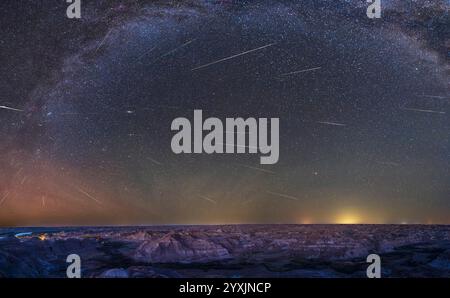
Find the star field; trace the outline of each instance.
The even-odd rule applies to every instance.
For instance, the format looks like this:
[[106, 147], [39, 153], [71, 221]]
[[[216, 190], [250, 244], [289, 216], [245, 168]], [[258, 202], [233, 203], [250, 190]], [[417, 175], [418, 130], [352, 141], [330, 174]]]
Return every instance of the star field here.
[[[365, 1], [161, 1], [84, 1], [81, 20], [67, 19], [65, 1], [50, 0], [41, 5], [22, 0], [1, 2], [0, 61], [0, 225], [198, 223], [304, 223], [335, 222], [344, 214], [351, 214], [366, 223], [450, 223], [450, 121], [449, 62], [450, 22], [448, 1], [416, 1], [408, 5], [400, 1], [384, 1], [382, 19], [367, 19]], [[260, 165], [258, 156], [247, 154], [216, 155], [198, 154], [175, 155], [171, 150], [171, 121], [178, 117], [193, 118], [193, 109], [202, 109], [205, 117], [280, 118], [280, 161], [272, 166]]]

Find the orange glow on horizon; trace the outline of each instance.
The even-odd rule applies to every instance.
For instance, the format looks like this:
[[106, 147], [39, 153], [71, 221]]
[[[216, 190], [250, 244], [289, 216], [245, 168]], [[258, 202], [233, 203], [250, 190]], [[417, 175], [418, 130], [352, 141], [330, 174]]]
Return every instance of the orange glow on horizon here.
[[335, 222], [335, 223], [340, 224], [359, 224], [363, 222], [360, 215], [357, 212], [348, 210], [337, 215]]

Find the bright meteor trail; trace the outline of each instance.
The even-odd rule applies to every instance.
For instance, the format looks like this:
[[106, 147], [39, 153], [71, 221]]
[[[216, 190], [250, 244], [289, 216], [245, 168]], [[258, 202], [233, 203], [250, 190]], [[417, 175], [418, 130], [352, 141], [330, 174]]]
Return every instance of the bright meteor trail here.
[[191, 71], [193, 71], [204, 68], [209, 66], [235, 58], [241, 56], [260, 50], [274, 45], [277, 43], [271, 43], [257, 48], [242, 52], [238, 54], [234, 55], [224, 58], [208, 63], [191, 69]]
[[24, 112], [23, 110], [19, 109], [6, 106], [2, 105], [0, 105], [0, 109], [4, 109], [18, 112]]

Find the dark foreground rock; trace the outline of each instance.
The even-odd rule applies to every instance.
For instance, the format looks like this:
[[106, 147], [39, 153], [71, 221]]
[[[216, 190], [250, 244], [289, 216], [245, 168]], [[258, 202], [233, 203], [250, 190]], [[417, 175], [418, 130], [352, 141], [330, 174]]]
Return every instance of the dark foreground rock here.
[[65, 228], [0, 229], [0, 277], [66, 277], [66, 259], [69, 254], [78, 254], [82, 261], [82, 277], [126, 278], [153, 277], [364, 277], [367, 266], [366, 260], [367, 254], [376, 253], [382, 257], [382, 274], [386, 277], [450, 277], [450, 226], [424, 225], [230, 225], [226, 226], [194, 226]]

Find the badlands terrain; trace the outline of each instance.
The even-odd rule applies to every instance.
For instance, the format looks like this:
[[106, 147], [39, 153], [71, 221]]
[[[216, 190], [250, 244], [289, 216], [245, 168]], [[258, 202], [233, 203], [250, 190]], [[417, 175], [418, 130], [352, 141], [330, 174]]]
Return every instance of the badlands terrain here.
[[110, 227], [27, 228], [0, 228], [0, 277], [66, 277], [67, 255], [74, 254], [80, 255], [82, 277], [302, 277], [366, 277], [366, 256], [372, 253], [381, 255], [382, 277], [450, 277], [450, 226], [432, 225], [222, 225], [218, 226], [158, 226]]

